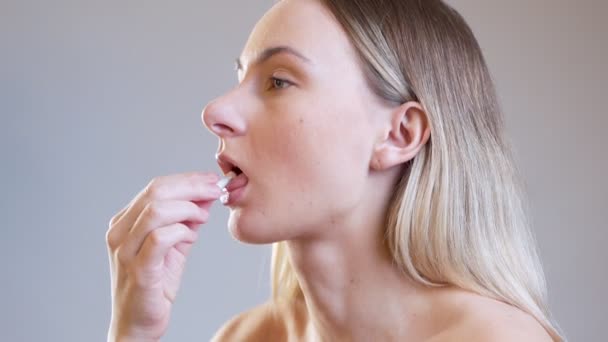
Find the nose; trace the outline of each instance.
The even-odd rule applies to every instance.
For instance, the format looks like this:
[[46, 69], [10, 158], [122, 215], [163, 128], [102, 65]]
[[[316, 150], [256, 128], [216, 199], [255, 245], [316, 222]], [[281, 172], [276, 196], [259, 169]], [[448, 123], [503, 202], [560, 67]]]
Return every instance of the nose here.
[[234, 101], [234, 94], [229, 93], [208, 103], [203, 110], [201, 115], [203, 123], [209, 131], [221, 138], [233, 137], [236, 136], [243, 135], [246, 127], [244, 117], [238, 105], [239, 101]]

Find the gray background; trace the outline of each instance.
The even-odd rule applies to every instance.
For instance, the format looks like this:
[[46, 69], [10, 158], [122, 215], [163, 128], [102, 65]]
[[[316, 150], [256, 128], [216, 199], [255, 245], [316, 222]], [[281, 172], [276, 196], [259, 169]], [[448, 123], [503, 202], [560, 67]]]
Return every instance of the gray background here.
[[[193, 170], [218, 170], [212, 158], [218, 142], [201, 126], [200, 113], [206, 103], [238, 82], [232, 66], [256, 20], [272, 5], [272, 0], [172, 1], [64, 1], [1, 0], [0, 5], [0, 154], [1, 224], [0, 255], [2, 302], [0, 313], [0, 341], [103, 341], [110, 316], [109, 270], [104, 237], [110, 217], [124, 205], [154, 176]], [[606, 98], [608, 1], [526, 0], [497, 1], [452, 0], [452, 4], [467, 18], [482, 45], [507, 116], [508, 132], [513, 141], [529, 188], [534, 222], [548, 279], [552, 310], [572, 341], [605, 341], [608, 274], [607, 260], [608, 163], [605, 132], [608, 122], [603, 102]], [[269, 246], [247, 246], [232, 240], [225, 227], [227, 210], [215, 204], [211, 218], [193, 252], [165, 341], [207, 340], [222, 323], [236, 313], [264, 301], [268, 296]]]

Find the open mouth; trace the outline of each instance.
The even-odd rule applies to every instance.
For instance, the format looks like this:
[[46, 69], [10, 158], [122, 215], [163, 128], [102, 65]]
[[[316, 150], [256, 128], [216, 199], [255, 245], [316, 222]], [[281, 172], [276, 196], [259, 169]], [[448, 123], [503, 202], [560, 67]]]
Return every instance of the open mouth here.
[[243, 172], [240, 167], [238, 167], [235, 161], [231, 158], [224, 154], [220, 154], [216, 156], [216, 157], [218, 165], [224, 174], [224, 175], [228, 176], [228, 174], [232, 172], [237, 176], [243, 173]]
[[245, 173], [243, 171], [236, 163], [233, 159], [224, 154], [217, 155], [218, 164], [226, 177], [218, 185], [223, 188], [227, 192], [225, 196], [222, 200], [223, 203], [229, 205], [237, 204], [242, 197], [246, 186], [249, 180]]
[[227, 192], [232, 192], [242, 187], [246, 186], [248, 182], [248, 178], [247, 177], [240, 169], [236, 168], [231, 171], [234, 175], [227, 184], [225, 188]]

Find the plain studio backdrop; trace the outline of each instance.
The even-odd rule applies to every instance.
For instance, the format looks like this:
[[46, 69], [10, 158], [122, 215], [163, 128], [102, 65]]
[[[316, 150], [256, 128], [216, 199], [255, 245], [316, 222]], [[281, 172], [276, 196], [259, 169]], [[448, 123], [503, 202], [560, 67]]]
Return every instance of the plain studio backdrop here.
[[[105, 236], [109, 219], [155, 176], [195, 170], [219, 171], [213, 156], [218, 142], [202, 125], [199, 114], [207, 102], [238, 84], [233, 65], [257, 19], [272, 5], [273, 0], [123, 1], [70, 1], [2, 0], [0, 7], [0, 157], [1, 215], [0, 262], [1, 276], [0, 341], [105, 341], [110, 315], [110, 281]], [[508, 128], [529, 189], [534, 226], [548, 280], [551, 309], [571, 341], [605, 341], [608, 278], [607, 251], [608, 192], [607, 113], [605, 109], [608, 51], [607, 0], [521, 0], [503, 1], [451, 0], [451, 4], [467, 19], [481, 44], [498, 89]], [[252, 246], [233, 241], [226, 228], [228, 210], [216, 203], [190, 258], [165, 341], [206, 341], [228, 318], [269, 298], [269, 246]]]

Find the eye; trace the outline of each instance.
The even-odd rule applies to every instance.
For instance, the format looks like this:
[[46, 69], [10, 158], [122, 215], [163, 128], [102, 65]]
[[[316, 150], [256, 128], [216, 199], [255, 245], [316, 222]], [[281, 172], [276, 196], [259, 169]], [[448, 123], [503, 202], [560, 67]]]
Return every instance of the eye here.
[[272, 77], [270, 78], [271, 82], [271, 85], [273, 89], [284, 89], [288, 87], [290, 85], [292, 85], [292, 83], [286, 80], [274, 77]]

